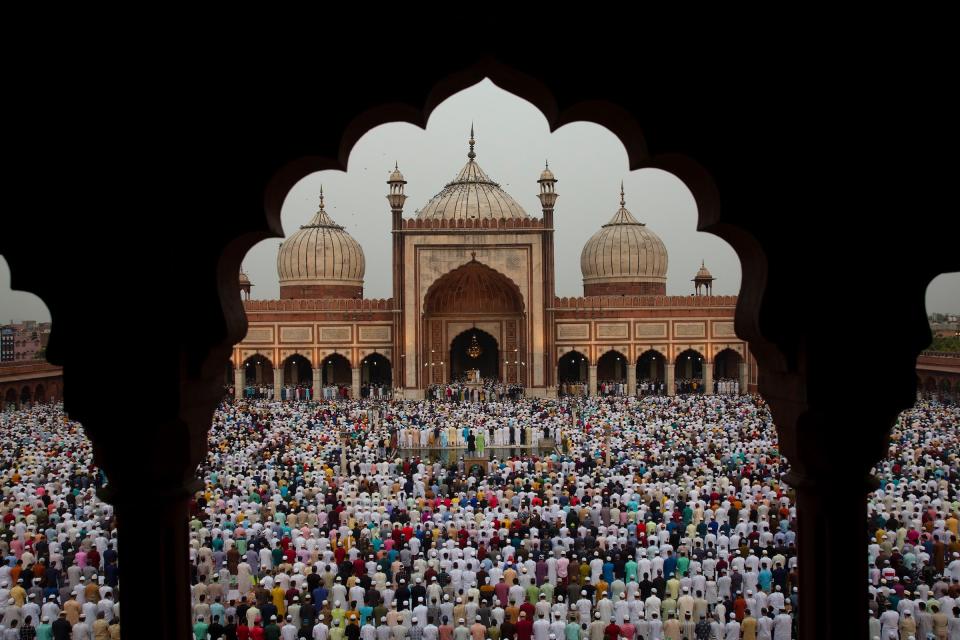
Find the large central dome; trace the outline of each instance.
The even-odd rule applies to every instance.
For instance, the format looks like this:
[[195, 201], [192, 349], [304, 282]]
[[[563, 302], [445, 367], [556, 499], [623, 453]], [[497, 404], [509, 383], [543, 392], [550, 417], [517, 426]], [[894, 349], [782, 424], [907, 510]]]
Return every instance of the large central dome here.
[[488, 177], [475, 161], [473, 130], [471, 126], [469, 160], [453, 181], [449, 183], [423, 207], [417, 213], [417, 219], [444, 219], [451, 220], [529, 218], [527, 214], [520, 205], [495, 182]]

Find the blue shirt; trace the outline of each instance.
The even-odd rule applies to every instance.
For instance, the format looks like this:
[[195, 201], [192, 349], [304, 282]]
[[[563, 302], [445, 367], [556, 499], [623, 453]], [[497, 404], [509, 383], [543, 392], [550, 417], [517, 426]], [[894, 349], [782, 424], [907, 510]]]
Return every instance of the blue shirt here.
[[611, 562], [607, 562], [603, 564], [602, 571], [604, 580], [608, 583], [613, 582], [614, 578], [614, 564]]
[[758, 582], [762, 590], [769, 592], [772, 580], [772, 572], [768, 569], [764, 569], [759, 572], [758, 578]]
[[665, 579], [673, 576], [676, 570], [677, 560], [673, 555], [664, 560], [663, 569]]

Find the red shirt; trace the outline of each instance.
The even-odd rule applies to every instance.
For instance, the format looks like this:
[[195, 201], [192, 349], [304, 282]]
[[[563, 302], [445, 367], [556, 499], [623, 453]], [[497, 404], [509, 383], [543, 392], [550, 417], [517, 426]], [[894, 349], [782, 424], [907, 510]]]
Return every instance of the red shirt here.
[[532, 636], [532, 621], [522, 618], [516, 623], [516, 640], [530, 640]]
[[532, 630], [532, 619], [535, 613], [535, 607], [527, 601], [520, 606], [520, 612], [527, 614], [526, 615], [527, 620], [531, 620], [530, 624]]

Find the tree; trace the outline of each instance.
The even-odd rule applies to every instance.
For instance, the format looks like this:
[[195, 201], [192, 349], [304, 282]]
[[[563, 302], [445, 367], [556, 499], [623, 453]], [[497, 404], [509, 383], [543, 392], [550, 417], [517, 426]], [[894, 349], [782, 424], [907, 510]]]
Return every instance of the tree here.
[[946, 337], [935, 337], [929, 348], [932, 351], [955, 352], [960, 352], [960, 337], [956, 336], [950, 336]]

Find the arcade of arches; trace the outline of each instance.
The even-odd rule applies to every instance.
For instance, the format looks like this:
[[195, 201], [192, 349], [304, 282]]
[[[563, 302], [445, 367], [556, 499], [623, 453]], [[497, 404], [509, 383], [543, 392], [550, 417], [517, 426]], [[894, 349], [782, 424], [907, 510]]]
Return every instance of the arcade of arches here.
[[[572, 350], [565, 353], [558, 359], [557, 372], [561, 393], [569, 393], [570, 385], [577, 385], [575, 392], [594, 396], [602, 383], [624, 383], [627, 395], [636, 395], [639, 383], [654, 383], [657, 390], [663, 382], [663, 393], [669, 395], [694, 392], [712, 394], [718, 391], [720, 381], [736, 381], [739, 389], [749, 389], [751, 367], [735, 348], [726, 348], [719, 351], [711, 361], [704, 361], [703, 353], [694, 349], [686, 349], [678, 353], [672, 362], [668, 363], [662, 352], [655, 349], [643, 350], [631, 366], [630, 361], [620, 350], [609, 350], [602, 353], [594, 367], [583, 351]], [[664, 350], [670, 349], [666, 344]]]
[[392, 363], [383, 353], [371, 352], [364, 355], [359, 367], [354, 367], [346, 354], [334, 351], [320, 354], [319, 365], [315, 368], [310, 357], [300, 351], [287, 354], [278, 368], [274, 368], [272, 359], [263, 353], [254, 353], [246, 358], [240, 367], [235, 370], [231, 364], [226, 368], [225, 383], [228, 387], [238, 386], [241, 391], [246, 389], [248, 395], [253, 395], [252, 388], [259, 389], [258, 398], [264, 388], [273, 389], [273, 397], [280, 397], [282, 388], [309, 388], [313, 397], [319, 397], [321, 387], [334, 386], [348, 388], [351, 397], [360, 397], [360, 390], [362, 385], [390, 385], [392, 378]]
[[917, 360], [917, 387], [918, 393], [926, 397], [947, 399], [956, 401], [960, 400], [960, 353], [950, 352], [931, 352], [922, 353]]
[[63, 384], [61, 368], [43, 361], [22, 363], [22, 362], [0, 364], [0, 410], [11, 410], [25, 408], [35, 404], [61, 400]]

